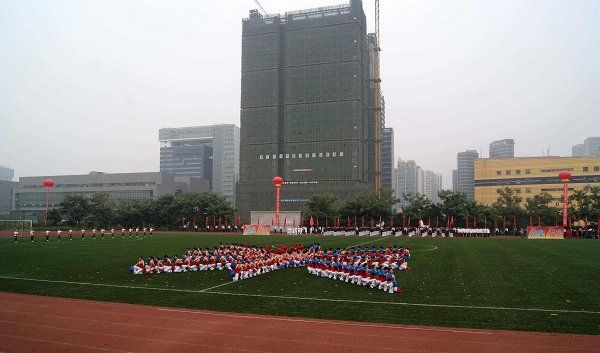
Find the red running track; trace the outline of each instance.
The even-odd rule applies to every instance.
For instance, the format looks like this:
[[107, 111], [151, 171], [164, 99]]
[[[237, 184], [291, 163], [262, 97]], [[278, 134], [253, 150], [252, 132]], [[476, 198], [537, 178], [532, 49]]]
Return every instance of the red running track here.
[[16, 294], [0, 292], [0, 352], [103, 352], [136, 352], [153, 353], [175, 351], [198, 352], [287, 352], [351, 353], [355, 352], [500, 353], [510, 352], [543, 353], [576, 352], [587, 353], [600, 352], [600, 336], [574, 335], [444, 328], [302, 319], [180, 309]]

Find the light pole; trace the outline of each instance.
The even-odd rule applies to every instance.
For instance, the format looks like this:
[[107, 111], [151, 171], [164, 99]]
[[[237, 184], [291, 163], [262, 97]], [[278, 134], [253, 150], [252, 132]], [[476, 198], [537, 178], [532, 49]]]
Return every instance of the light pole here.
[[47, 218], [49, 202], [49, 197], [50, 189], [55, 186], [53, 180], [49, 179], [47, 179], [43, 181], [43, 185], [46, 189], [46, 206], [44, 224], [46, 227], [47, 223]]
[[571, 176], [571, 173], [567, 171], [561, 171], [559, 174], [559, 178], [560, 178], [563, 184], [563, 227], [567, 227], [568, 223], [568, 184], [570, 180]]
[[280, 176], [276, 176], [273, 178], [273, 182], [275, 186], [275, 217], [276, 225], [279, 226], [280, 208], [280, 193], [281, 185], [283, 184], [283, 180]]

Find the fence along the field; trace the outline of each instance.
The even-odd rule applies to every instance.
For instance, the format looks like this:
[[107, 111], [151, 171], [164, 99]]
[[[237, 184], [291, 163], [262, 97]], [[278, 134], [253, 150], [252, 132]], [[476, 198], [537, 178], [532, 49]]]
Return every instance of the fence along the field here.
[[13, 231], [18, 230], [21, 234], [25, 231], [30, 231], [32, 228], [32, 221], [30, 220], [0, 220], [0, 230]]

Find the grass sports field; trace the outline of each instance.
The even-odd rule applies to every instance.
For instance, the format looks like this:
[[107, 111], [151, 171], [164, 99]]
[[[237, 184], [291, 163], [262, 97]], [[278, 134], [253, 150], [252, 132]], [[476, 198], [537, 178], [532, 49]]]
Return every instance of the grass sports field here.
[[[55, 238], [48, 244], [39, 237], [34, 244], [23, 238], [17, 245], [8, 238], [0, 238], [0, 291], [188, 308], [302, 317], [411, 324], [592, 334], [600, 334], [600, 241], [591, 240], [535, 241], [521, 239], [425, 238], [314, 237], [264, 236], [172, 234], [156, 234], [142, 239], [96, 239], [75, 237], [72, 241], [57, 242]], [[228, 271], [217, 271], [135, 276], [127, 271], [139, 256], [181, 254], [186, 247], [212, 247], [221, 242], [231, 242], [266, 245], [320, 242], [325, 247], [346, 247], [358, 244], [381, 246], [396, 244], [409, 246], [414, 256], [412, 271], [396, 273], [404, 294], [397, 295], [310, 275], [303, 269], [286, 269], [231, 283]]]

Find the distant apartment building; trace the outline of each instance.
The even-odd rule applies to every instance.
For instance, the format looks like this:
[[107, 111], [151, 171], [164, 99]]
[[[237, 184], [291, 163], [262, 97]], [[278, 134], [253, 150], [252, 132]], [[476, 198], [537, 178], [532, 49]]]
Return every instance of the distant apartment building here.
[[477, 158], [479, 158], [479, 154], [474, 150], [467, 150], [467, 151], [458, 153], [457, 158], [457, 191], [465, 194], [469, 200], [474, 200], [474, 163]]
[[400, 200], [397, 207], [401, 208], [406, 207], [409, 203], [404, 199], [404, 194], [419, 194], [419, 168], [414, 160], [405, 161], [399, 160], [397, 164], [396, 172], [397, 172], [395, 192], [396, 195]]
[[381, 143], [381, 183], [383, 188], [392, 189], [394, 162], [394, 132], [393, 128], [382, 128]]
[[19, 184], [16, 182], [10, 181], [0, 180], [0, 216], [4, 214], [10, 213], [12, 206], [12, 192], [13, 188]]
[[585, 139], [583, 144], [579, 144], [572, 147], [572, 157], [595, 156], [600, 156], [600, 137], [589, 137]]
[[455, 168], [453, 171], [452, 169], [452, 189], [454, 192], [458, 192], [458, 172]]
[[441, 199], [439, 198], [438, 194], [442, 189], [442, 174], [438, 174], [430, 170], [425, 170], [424, 174], [425, 182], [424, 191], [424, 195], [434, 203], [440, 203]]
[[558, 176], [561, 171], [566, 170], [573, 174], [569, 186], [569, 193], [578, 190], [589, 191], [591, 187], [600, 187], [600, 157], [589, 157], [522, 157], [507, 159], [477, 159], [474, 163], [475, 180], [474, 178], [475, 201], [482, 204], [490, 205], [496, 202], [499, 195], [496, 190], [507, 187], [513, 190], [516, 195], [521, 197], [523, 205], [532, 197], [543, 192], [550, 194], [553, 198], [553, 206], [562, 206], [563, 186]]
[[0, 166], [0, 181], [12, 181], [14, 177], [14, 170], [11, 168], [3, 166]]
[[203, 178], [209, 180], [210, 190], [225, 197], [231, 204], [235, 206], [235, 196], [236, 184], [239, 178], [240, 128], [233, 124], [224, 124], [220, 125], [213, 125], [171, 128], [164, 128], [159, 130], [160, 151], [160, 171], [180, 176], [189, 176]]
[[122, 201], [154, 199], [164, 195], [177, 195], [188, 192], [203, 192], [208, 191], [208, 182], [204, 179], [186, 176], [177, 176], [167, 173], [158, 172], [136, 173], [109, 173], [91, 172], [90, 174], [78, 175], [68, 175], [20, 177], [18, 183], [12, 190], [12, 209], [20, 211], [44, 211], [46, 204], [46, 190], [43, 185], [45, 179], [52, 179], [55, 185], [49, 192], [49, 208], [58, 208], [66, 196], [79, 195], [89, 199], [96, 193], [107, 193], [110, 201]]
[[501, 140], [495, 141], [489, 144], [489, 158], [514, 158], [514, 149], [515, 143], [514, 139], [505, 139]]

